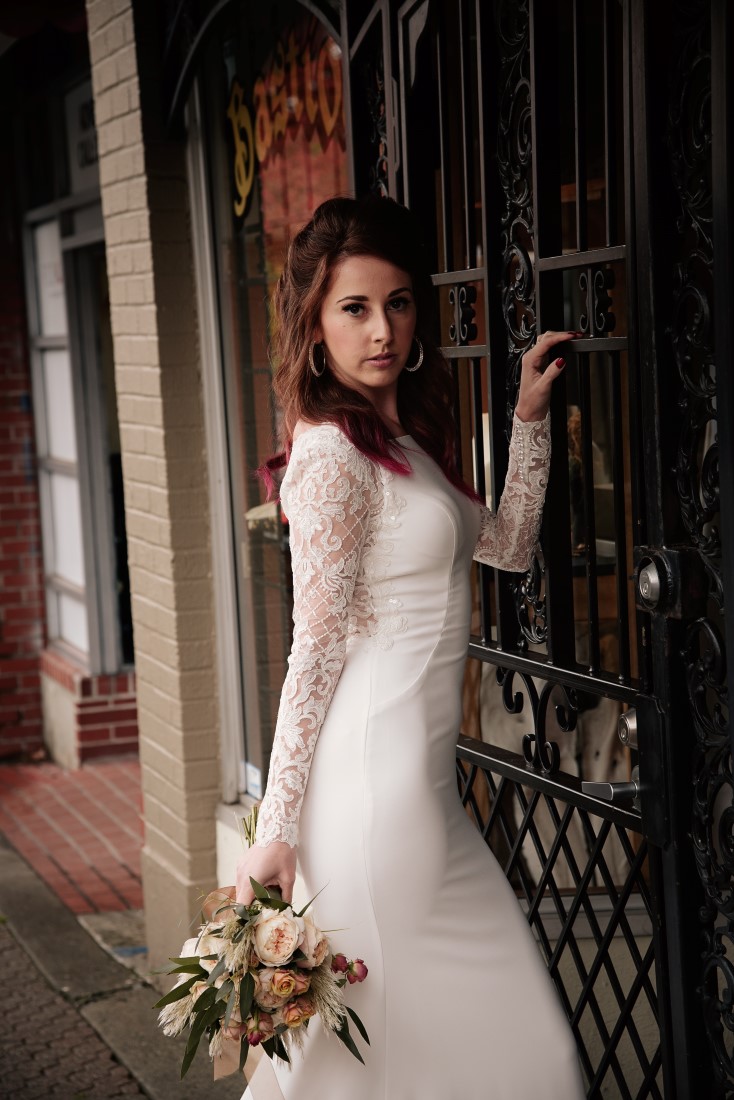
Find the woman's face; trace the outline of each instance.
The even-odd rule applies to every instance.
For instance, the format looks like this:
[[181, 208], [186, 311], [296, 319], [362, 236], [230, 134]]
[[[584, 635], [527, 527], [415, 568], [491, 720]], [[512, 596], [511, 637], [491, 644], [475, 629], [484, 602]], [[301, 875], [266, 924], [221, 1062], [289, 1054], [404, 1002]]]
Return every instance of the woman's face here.
[[346, 257], [334, 270], [322, 305], [315, 340], [324, 344], [327, 364], [340, 381], [373, 400], [398, 383], [397, 379], [411, 355], [416, 322], [416, 310], [410, 275], [385, 260], [369, 256]]

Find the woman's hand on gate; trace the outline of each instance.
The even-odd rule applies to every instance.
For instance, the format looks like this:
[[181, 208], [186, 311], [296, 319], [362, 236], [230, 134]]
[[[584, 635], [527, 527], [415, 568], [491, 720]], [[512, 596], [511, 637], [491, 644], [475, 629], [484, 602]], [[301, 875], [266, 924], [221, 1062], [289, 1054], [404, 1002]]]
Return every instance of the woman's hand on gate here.
[[254, 898], [250, 877], [265, 887], [277, 887], [284, 901], [292, 901], [293, 888], [295, 877], [297, 850], [284, 842], [273, 841], [264, 847], [256, 843], [245, 852], [238, 861], [236, 872], [236, 901], [246, 905], [250, 904]]
[[522, 359], [522, 368], [519, 393], [515, 413], [522, 421], [529, 422], [544, 420], [549, 407], [552, 384], [565, 367], [565, 359], [550, 356], [551, 349], [556, 345], [569, 341], [580, 334], [573, 332], [561, 332], [547, 331], [540, 335], [532, 348], [525, 353]]

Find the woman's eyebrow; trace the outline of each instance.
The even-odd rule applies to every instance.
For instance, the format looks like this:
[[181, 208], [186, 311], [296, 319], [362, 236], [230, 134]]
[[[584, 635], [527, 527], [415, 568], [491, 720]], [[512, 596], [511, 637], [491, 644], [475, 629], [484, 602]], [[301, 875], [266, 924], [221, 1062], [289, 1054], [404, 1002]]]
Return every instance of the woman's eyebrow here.
[[[338, 300], [337, 299], [337, 304], [345, 300], [360, 301], [369, 301], [368, 296], [354, 294], [352, 295], [348, 295]], [[403, 292], [413, 293], [410, 287], [404, 286], [406, 287], [400, 287], [390, 292], [387, 296], [388, 298], [393, 297], [397, 294]]]

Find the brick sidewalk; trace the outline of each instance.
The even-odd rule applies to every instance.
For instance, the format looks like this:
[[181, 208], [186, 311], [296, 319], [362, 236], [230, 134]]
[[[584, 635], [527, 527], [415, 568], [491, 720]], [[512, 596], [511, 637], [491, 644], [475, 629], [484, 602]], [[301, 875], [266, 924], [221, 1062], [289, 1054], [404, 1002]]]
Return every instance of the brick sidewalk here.
[[42, 1100], [51, 1097], [67, 1100], [111, 1100], [118, 1097], [145, 1097], [137, 1083], [124, 1066], [116, 1061], [107, 1046], [73, 1006], [52, 990], [5, 925], [0, 924], [0, 970], [9, 977], [3, 992], [3, 1023], [0, 1029], [0, 1094], [8, 1100]]
[[75, 771], [67, 771], [52, 763], [0, 765], [0, 831], [73, 913], [80, 914], [142, 908], [140, 856], [143, 835], [140, 769], [137, 760], [88, 764]]

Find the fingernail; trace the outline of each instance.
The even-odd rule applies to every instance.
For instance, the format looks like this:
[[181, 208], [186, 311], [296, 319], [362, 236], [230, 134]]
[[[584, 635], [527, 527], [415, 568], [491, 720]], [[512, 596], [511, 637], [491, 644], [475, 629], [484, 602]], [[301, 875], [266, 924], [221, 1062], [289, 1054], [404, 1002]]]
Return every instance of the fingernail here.
[[555, 362], [558, 367], [564, 367], [565, 365], [565, 359], [558, 357]]

